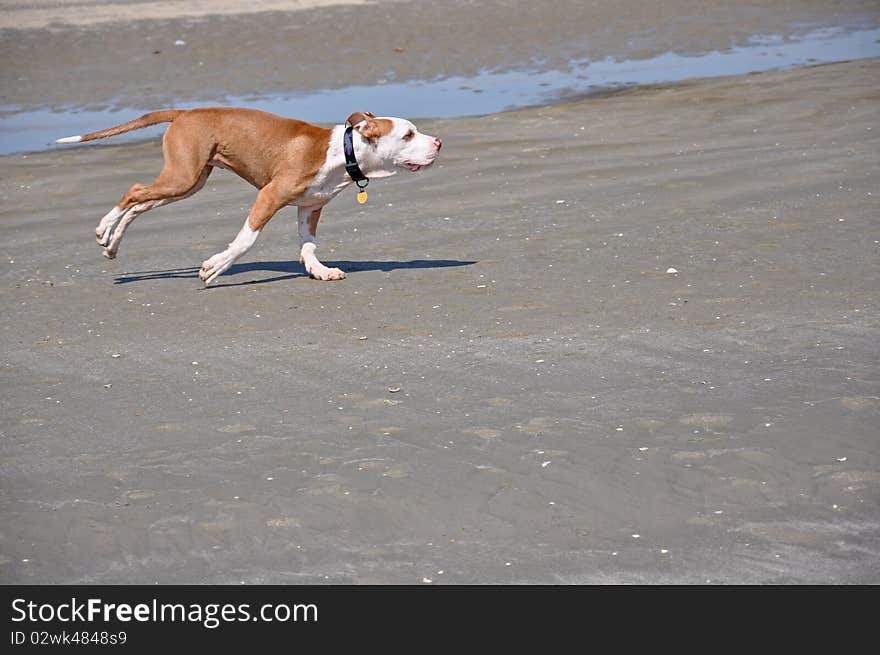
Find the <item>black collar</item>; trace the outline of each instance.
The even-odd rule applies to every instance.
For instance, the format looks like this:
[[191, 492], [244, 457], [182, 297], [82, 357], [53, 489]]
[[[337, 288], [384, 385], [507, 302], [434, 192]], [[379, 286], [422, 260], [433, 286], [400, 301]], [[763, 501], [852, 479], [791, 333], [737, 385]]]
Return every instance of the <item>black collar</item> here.
[[358, 165], [354, 151], [352, 136], [353, 126], [349, 125], [344, 132], [343, 143], [344, 153], [346, 162], [345, 167], [348, 174], [355, 182], [359, 189], [363, 189], [368, 185], [369, 180], [363, 173]]

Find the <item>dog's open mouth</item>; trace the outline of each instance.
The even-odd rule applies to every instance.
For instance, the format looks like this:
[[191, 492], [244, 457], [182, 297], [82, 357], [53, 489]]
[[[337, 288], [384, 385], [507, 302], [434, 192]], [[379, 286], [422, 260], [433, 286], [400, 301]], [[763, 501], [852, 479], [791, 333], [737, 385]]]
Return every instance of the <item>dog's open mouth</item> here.
[[430, 166], [435, 162], [432, 161], [424, 164], [418, 164], [411, 162], [404, 162], [403, 166], [409, 170], [414, 172]]

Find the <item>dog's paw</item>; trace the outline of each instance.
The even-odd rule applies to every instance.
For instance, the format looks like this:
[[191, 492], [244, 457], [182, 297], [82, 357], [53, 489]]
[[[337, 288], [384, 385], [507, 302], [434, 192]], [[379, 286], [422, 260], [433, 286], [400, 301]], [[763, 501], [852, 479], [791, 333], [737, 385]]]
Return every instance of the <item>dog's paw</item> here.
[[117, 251], [116, 249], [112, 249], [108, 247], [109, 248], [105, 248], [103, 252], [103, 256], [109, 259], [115, 259], [117, 255]]
[[206, 286], [212, 283], [215, 279], [229, 268], [235, 260], [225, 252], [221, 252], [202, 262], [199, 273], [199, 278], [204, 282]]
[[125, 213], [125, 210], [120, 210], [117, 206], [101, 219], [95, 230], [96, 241], [100, 246], [105, 247], [109, 245], [113, 231]]
[[96, 241], [99, 246], [105, 247], [109, 245], [112, 229], [112, 227], [109, 227], [102, 229], [100, 227], [96, 229]]
[[346, 278], [346, 274], [338, 268], [330, 268], [319, 264], [312, 266], [309, 270], [309, 274], [313, 279], [325, 281], [341, 280]]

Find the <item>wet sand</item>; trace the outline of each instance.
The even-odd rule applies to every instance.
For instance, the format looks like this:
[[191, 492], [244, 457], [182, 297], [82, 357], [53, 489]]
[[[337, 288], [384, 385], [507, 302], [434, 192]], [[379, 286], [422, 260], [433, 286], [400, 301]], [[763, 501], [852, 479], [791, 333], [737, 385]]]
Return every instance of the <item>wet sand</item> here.
[[[220, 103], [228, 96], [260, 98], [272, 93], [301, 93], [322, 89], [457, 76], [471, 77], [481, 71], [534, 70], [566, 70], [572, 60], [643, 59], [664, 53], [699, 54], [748, 44], [753, 36], [773, 34], [784, 40], [820, 28], [863, 29], [880, 26], [878, 0], [851, 0], [829, 3], [824, 0], [743, 0], [736, 3], [700, 0], [666, 0], [662, 3], [646, 3], [641, 0], [552, 0], [512, 3], [507, 0], [423, 2], [413, 0], [372, 2], [312, 0], [260, 3], [260, 7], [298, 6], [302, 10], [253, 12], [253, 4], [234, 0], [183, 2], [108, 0], [18, 2], [0, 2], [0, 102], [5, 110], [133, 108], [151, 110], [185, 101]], [[340, 107], [340, 117], [326, 120], [345, 120], [350, 108]]]
[[218, 171], [198, 196], [139, 218], [113, 262], [102, 259], [93, 227], [131, 182], [152, 180], [161, 163], [159, 144], [79, 148], [0, 158], [2, 372], [0, 580], [6, 583], [509, 583], [880, 583], [880, 386], [878, 360], [880, 97], [880, 60], [865, 61], [627, 91], [603, 98], [485, 117], [422, 122], [421, 127], [444, 138], [442, 158], [434, 169], [375, 182], [363, 208], [346, 192], [326, 209], [318, 238], [322, 259], [350, 272], [340, 284], [311, 281], [297, 262], [293, 212], [277, 215], [251, 253], [207, 291], [197, 279], [197, 265], [234, 236], [255, 192], [237, 177]]

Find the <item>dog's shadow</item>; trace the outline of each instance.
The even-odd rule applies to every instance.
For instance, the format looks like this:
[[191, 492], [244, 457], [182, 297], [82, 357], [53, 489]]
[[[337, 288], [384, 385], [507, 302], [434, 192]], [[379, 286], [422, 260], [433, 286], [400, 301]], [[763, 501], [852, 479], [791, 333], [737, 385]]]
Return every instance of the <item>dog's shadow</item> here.
[[[209, 289], [269, 283], [309, 276], [302, 264], [292, 261], [264, 261], [235, 264], [220, 276]], [[347, 261], [323, 262], [326, 266], [340, 268], [348, 274], [371, 271], [381, 271], [385, 272], [401, 269], [418, 269], [456, 267], [473, 265], [477, 261], [445, 260], [411, 260], [409, 261]], [[123, 284], [161, 279], [198, 278], [199, 267], [182, 268], [134, 272], [128, 272], [115, 277], [115, 284]], [[226, 277], [253, 271], [265, 271], [283, 274], [270, 277], [239, 282], [222, 282]]]

